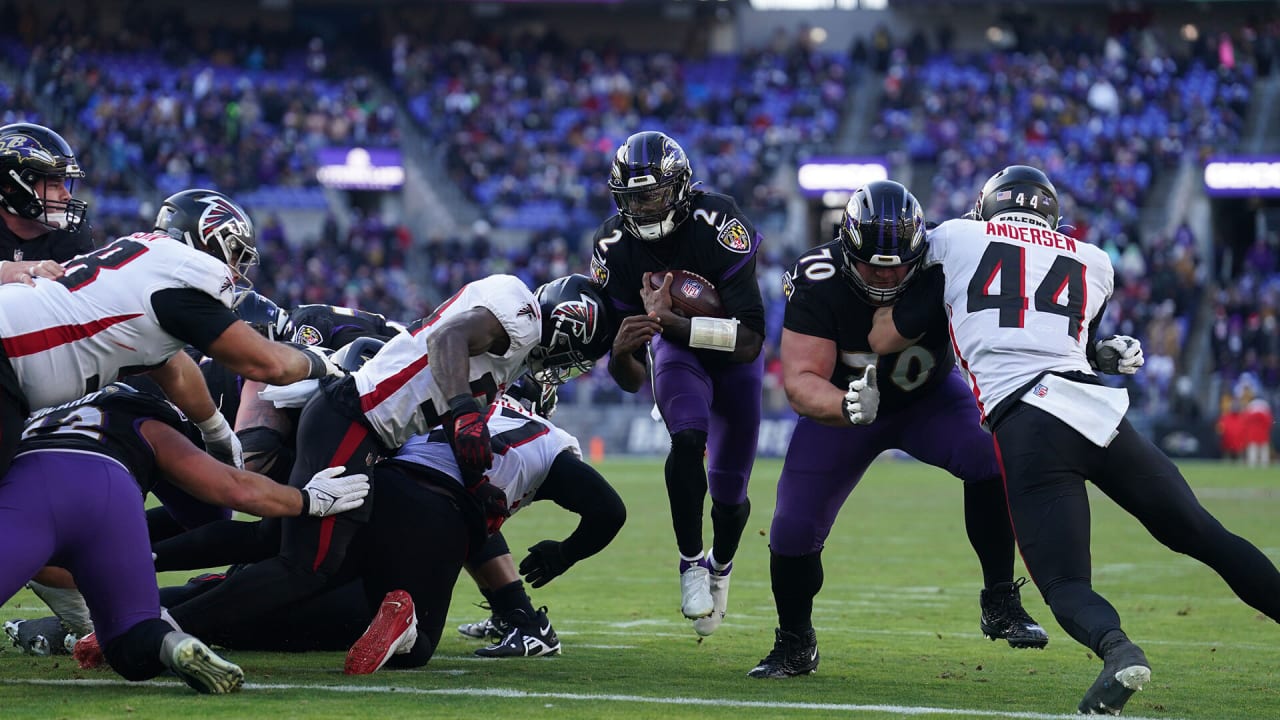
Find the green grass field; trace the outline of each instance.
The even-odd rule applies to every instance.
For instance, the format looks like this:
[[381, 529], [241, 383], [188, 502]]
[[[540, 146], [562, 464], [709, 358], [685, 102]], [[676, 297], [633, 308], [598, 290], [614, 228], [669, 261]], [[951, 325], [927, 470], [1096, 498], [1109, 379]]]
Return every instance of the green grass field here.
[[[520, 660], [483, 660], [470, 655], [477, 644], [447, 629], [436, 656], [425, 669], [351, 678], [341, 675], [342, 653], [287, 654], [227, 652], [248, 674], [245, 689], [235, 696], [199, 696], [171, 678], [131, 686], [109, 670], [80, 671], [69, 658], [27, 658], [11, 647], [0, 652], [0, 718], [282, 718], [515, 717], [544, 718], [655, 717], [1043, 718], [1068, 716], [1101, 667], [1098, 661], [1064, 634], [1031, 586], [1023, 590], [1026, 608], [1050, 630], [1051, 642], [1045, 651], [1020, 651], [983, 639], [977, 628], [979, 572], [963, 528], [960, 482], [941, 471], [912, 462], [880, 461], [846, 503], [823, 555], [827, 580], [814, 609], [822, 659], [818, 674], [781, 681], [748, 680], [744, 674], [770, 649], [776, 620], [769, 587], [767, 539], [779, 462], [758, 462], [752, 488], [754, 512], [736, 562], [728, 618], [717, 634], [700, 643], [680, 613], [674, 546], [659, 461], [608, 461], [602, 468], [628, 504], [629, 522], [612, 546], [532, 596], [536, 605], [545, 604], [565, 646], [561, 657]], [[1153, 542], [1137, 522], [1094, 492], [1094, 584], [1121, 612], [1127, 632], [1148, 652], [1154, 679], [1126, 708], [1127, 718], [1280, 718], [1280, 627], [1239, 601], [1212, 571]], [[1230, 528], [1280, 562], [1280, 471], [1194, 463], [1184, 468], [1203, 502]], [[566, 534], [575, 518], [549, 503], [523, 512], [506, 528], [518, 561], [530, 543]], [[473, 605], [480, 597], [465, 577], [459, 583], [448, 626], [484, 617]], [[0, 609], [0, 619], [47, 614], [26, 590]], [[188, 572], [161, 581], [182, 582]]]

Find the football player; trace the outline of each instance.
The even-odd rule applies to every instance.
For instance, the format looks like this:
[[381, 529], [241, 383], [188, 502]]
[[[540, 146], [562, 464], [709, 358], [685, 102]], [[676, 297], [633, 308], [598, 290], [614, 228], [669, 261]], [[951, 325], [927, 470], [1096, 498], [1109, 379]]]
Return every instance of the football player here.
[[65, 262], [73, 257], [93, 250], [92, 232], [86, 218], [87, 204], [73, 196], [75, 180], [86, 177], [68, 143], [57, 133], [47, 127], [28, 123], [15, 123], [0, 127], [0, 282], [30, 282], [34, 276], [57, 277], [61, 274], [44, 261]]
[[786, 304], [781, 350], [786, 394], [799, 415], [778, 484], [776, 507], [770, 531], [771, 580], [779, 621], [773, 649], [748, 675], [758, 678], [782, 678], [814, 671], [820, 663], [811, 609], [823, 580], [822, 549], [840, 508], [879, 453], [897, 448], [926, 463], [946, 469], [964, 482], [966, 530], [981, 564], [985, 589], [980, 592], [981, 628], [991, 639], [1003, 638], [1015, 647], [1044, 647], [1048, 636], [1021, 607], [1018, 583], [1013, 582], [1014, 539], [1007, 515], [997, 461], [990, 436], [982, 429], [962, 377], [955, 370], [945, 317], [936, 317], [913, 346], [901, 352], [876, 354], [868, 341], [875, 313], [898, 302], [907, 286], [939, 282], [940, 273], [919, 268], [925, 252], [925, 221], [919, 202], [899, 183], [879, 180], [856, 190], [846, 205], [836, 239], [804, 253], [783, 279]]
[[[725, 616], [732, 563], [751, 509], [746, 488], [755, 457], [760, 420], [763, 367], [764, 308], [756, 277], [756, 255], [762, 238], [731, 196], [693, 188], [690, 160], [677, 142], [659, 131], [632, 134], [616, 151], [608, 184], [618, 211], [596, 231], [591, 267], [622, 320], [608, 369], [621, 388], [635, 393], [651, 375], [656, 404], [672, 438], [664, 470], [678, 553], [682, 611], [699, 635], [711, 635]], [[671, 311], [670, 276], [664, 276], [658, 290], [651, 289], [648, 275], [679, 268], [700, 274], [714, 284], [731, 318], [687, 318]], [[711, 498], [712, 545], [704, 555], [703, 514], [709, 487]], [[646, 371], [645, 347], [651, 348]]]
[[247, 284], [244, 274], [257, 260], [252, 223], [242, 208], [223, 194], [205, 190], [187, 190], [166, 198], [158, 213], [154, 231], [123, 237], [68, 264], [58, 280], [36, 279], [32, 288], [10, 283], [0, 287], [0, 449], [0, 473], [7, 468], [29, 412], [70, 401], [129, 374], [148, 371], [174, 403], [199, 426], [211, 454], [240, 466], [240, 446], [228, 422], [219, 414], [197, 365], [182, 349], [190, 344], [244, 377], [282, 384], [338, 372], [322, 355], [266, 340], [237, 318], [232, 308]]
[[[203, 501], [261, 516], [325, 516], [360, 506], [369, 487], [366, 475], [342, 476], [342, 468], [324, 469], [299, 489], [282, 486], [265, 477], [217, 462], [202, 451], [197, 430], [162, 399], [115, 383], [78, 400], [35, 415], [27, 425], [16, 459], [0, 483], [0, 541], [6, 549], [5, 563], [0, 564], [0, 601], [7, 601], [38, 568], [55, 558], [71, 572], [87, 603], [106, 658], [121, 675], [133, 681], [152, 678], [169, 668], [201, 693], [226, 693], [238, 689], [244, 677], [240, 668], [218, 657], [205, 644], [162, 619], [141, 497], [161, 483], [172, 483]], [[22, 631], [16, 622], [10, 634]]]
[[[586, 370], [611, 347], [613, 328], [599, 288], [583, 275], [566, 276], [540, 287], [535, 295], [515, 276], [495, 275], [469, 284], [416, 325], [416, 332], [396, 335], [355, 373], [322, 384], [304, 407], [298, 423], [298, 453], [289, 482], [296, 487], [305, 481], [302, 475], [336, 463], [361, 473], [381, 457], [388, 457], [409, 438], [442, 424], [465, 480], [466, 502], [482, 507], [493, 533], [509, 513], [506, 495], [484, 477], [494, 458], [486, 419], [488, 405], [528, 368], [542, 379], [559, 383]], [[180, 625], [197, 632], [231, 622], [232, 616], [257, 617], [316, 595], [332, 585], [354, 535], [368, 519], [370, 508], [321, 521], [283, 519], [280, 554], [235, 574], [215, 589], [172, 610]]]
[[[1129, 336], [1096, 337], [1098, 326], [1114, 287], [1114, 271], [1106, 252], [1057, 232], [1060, 220], [1057, 191], [1046, 175], [1034, 167], [1014, 165], [995, 173], [981, 189], [971, 219], [950, 220], [929, 233], [926, 263], [939, 265], [945, 273], [941, 295], [924, 293], [935, 313], [945, 304], [959, 362], [971, 378], [971, 390], [986, 426], [991, 430], [1007, 488], [1010, 513], [1024, 562], [1054, 615], [1065, 630], [1104, 662], [1103, 670], [1077, 706], [1080, 713], [1119, 715], [1130, 696], [1150, 680], [1150, 666], [1142, 650], [1125, 635], [1116, 609], [1092, 588], [1089, 539], [1090, 515], [1086, 478], [1138, 519], [1160, 543], [1203, 562], [1219, 573], [1244, 602], [1280, 622], [1280, 573], [1266, 555], [1249, 542], [1227, 531], [1199, 502], [1175, 465], [1127, 421], [1128, 391], [1102, 385], [1096, 373], [1134, 375], [1144, 362], [1140, 343]], [[893, 315], [894, 331], [904, 338], [915, 338], [920, 321]]]
[[[346, 649], [368, 628], [347, 661], [349, 674], [372, 673], [400, 649], [411, 655], [393, 660], [394, 666], [418, 666], [428, 661], [438, 643], [456, 579], [464, 562], [474, 564], [483, 558], [468, 550], [484, 533], [484, 520], [464, 495], [462, 474], [443, 429], [411, 438], [394, 457], [373, 469], [377, 491], [369, 522], [358, 531], [358, 537], [375, 547], [352, 552], [335, 576], [342, 582], [353, 575], [364, 576], [364, 595], [344, 586], [282, 611], [252, 619], [238, 614], [227, 623], [208, 629], [210, 641], [237, 649]], [[581, 517], [577, 527], [563, 540], [546, 539], [532, 546], [520, 569], [535, 588], [554, 580], [576, 563], [601, 551], [616, 535], [625, 520], [625, 505], [603, 477], [583, 462], [577, 440], [525, 405], [529, 400], [508, 395], [495, 402], [487, 416], [495, 460], [488, 479], [508, 497], [512, 514], [536, 500], [550, 500]], [[475, 651], [481, 657], [532, 657], [559, 653], [560, 643], [543, 608], [534, 609], [517, 576], [492, 584], [496, 623], [503, 629], [493, 645]], [[206, 576], [165, 593], [168, 604], [179, 613], [183, 603], [218, 586], [226, 578]], [[382, 613], [369, 625], [370, 613], [390, 590], [403, 590], [381, 604]], [[317, 626], [327, 628], [321, 637], [309, 637]]]

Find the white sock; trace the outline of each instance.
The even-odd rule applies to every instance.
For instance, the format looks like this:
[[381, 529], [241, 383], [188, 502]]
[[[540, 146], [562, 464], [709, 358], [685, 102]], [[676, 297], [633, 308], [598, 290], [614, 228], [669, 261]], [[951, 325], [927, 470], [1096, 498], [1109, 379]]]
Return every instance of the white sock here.
[[721, 573], [729, 567], [732, 561], [723, 564], [714, 559], [713, 550], [707, 552], [707, 558], [712, 568], [716, 571]]
[[72, 632], [82, 637], [94, 631], [89, 610], [80, 592], [74, 588], [58, 588], [42, 584], [32, 580], [27, 585]]
[[696, 563], [702, 560], [704, 556], [704, 554], [700, 552], [695, 556], [690, 557], [680, 554], [681, 560], [687, 562], [692, 563]]

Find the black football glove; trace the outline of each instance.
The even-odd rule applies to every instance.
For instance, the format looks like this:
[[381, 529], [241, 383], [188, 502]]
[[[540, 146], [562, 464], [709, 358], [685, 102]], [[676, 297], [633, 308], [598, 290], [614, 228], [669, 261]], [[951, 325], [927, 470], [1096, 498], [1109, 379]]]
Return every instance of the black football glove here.
[[564, 556], [561, 542], [552, 540], [544, 540], [527, 549], [529, 554], [520, 562], [519, 571], [533, 588], [539, 588], [545, 585], [568, 570], [573, 565]]
[[468, 491], [476, 498], [484, 512], [487, 532], [490, 536], [497, 533], [506, 519], [510, 514], [507, 497], [504, 491], [491, 483], [487, 478], [481, 482], [469, 487]]
[[483, 413], [483, 408], [477, 399], [469, 395], [459, 395], [449, 401], [453, 426], [453, 451], [460, 468], [465, 473], [482, 474], [492, 466], [493, 454], [490, 435]]

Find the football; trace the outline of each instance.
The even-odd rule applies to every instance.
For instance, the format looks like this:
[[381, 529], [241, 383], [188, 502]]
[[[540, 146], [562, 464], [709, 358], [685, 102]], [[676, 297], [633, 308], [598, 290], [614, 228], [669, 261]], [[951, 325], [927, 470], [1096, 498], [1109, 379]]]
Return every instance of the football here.
[[670, 290], [673, 311], [686, 318], [699, 317], [711, 317], [722, 318], [727, 317], [722, 301], [714, 285], [707, 279], [695, 273], [684, 270], [673, 269], [668, 271], [652, 273], [649, 280], [651, 288], [656, 289], [660, 287], [667, 272], [672, 275]]

